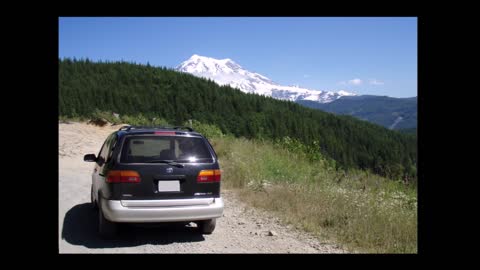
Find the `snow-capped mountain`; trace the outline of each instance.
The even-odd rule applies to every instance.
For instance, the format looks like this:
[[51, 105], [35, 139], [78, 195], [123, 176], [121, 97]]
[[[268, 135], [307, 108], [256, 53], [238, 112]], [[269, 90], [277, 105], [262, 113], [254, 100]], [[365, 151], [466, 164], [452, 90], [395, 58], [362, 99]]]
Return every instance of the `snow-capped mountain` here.
[[331, 102], [343, 96], [355, 96], [356, 94], [341, 90], [337, 92], [329, 91], [322, 91], [303, 88], [296, 86], [283, 86], [276, 83], [264, 76], [260, 74], [246, 70], [229, 58], [220, 60], [208, 57], [200, 56], [195, 54], [189, 59], [180, 64], [175, 70], [188, 73], [196, 76], [210, 79], [221, 85], [229, 85], [242, 91], [248, 93], [255, 93], [261, 95], [270, 96], [277, 99], [296, 101], [303, 100], [308, 100], [323, 103]]

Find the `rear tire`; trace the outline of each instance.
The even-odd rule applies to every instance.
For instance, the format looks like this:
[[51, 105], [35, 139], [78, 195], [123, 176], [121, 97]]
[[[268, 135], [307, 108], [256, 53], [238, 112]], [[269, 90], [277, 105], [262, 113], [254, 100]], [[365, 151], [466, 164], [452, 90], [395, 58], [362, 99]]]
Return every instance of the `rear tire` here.
[[216, 226], [216, 219], [212, 219], [208, 220], [205, 220], [197, 222], [197, 224], [199, 231], [203, 234], [211, 234], [214, 230]]
[[98, 225], [99, 235], [103, 238], [108, 239], [113, 237], [117, 235], [118, 227], [117, 229], [117, 224], [106, 219], [101, 208], [100, 208], [98, 212], [99, 221]]

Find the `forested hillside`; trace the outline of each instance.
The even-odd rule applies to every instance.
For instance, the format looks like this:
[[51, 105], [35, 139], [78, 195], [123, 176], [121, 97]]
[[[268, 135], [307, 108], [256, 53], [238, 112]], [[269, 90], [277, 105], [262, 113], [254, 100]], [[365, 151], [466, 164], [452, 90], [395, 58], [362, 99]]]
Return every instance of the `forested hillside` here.
[[376, 173], [394, 178], [400, 178], [406, 174], [410, 177], [416, 177], [416, 137], [409, 134], [403, 134], [348, 116], [337, 116], [321, 111], [304, 107], [296, 103], [245, 93], [227, 86], [220, 86], [213, 82], [168, 69], [122, 62], [96, 63], [86, 60], [59, 59], [59, 115], [68, 117], [91, 116], [96, 109], [115, 112], [124, 115], [142, 115], [149, 118], [160, 117], [171, 123], [181, 124], [190, 119], [217, 126], [224, 132], [240, 137], [274, 140], [286, 137], [295, 138], [308, 146], [315, 147], [325, 155], [337, 161], [337, 165], [346, 169], [353, 168], [368, 169]]

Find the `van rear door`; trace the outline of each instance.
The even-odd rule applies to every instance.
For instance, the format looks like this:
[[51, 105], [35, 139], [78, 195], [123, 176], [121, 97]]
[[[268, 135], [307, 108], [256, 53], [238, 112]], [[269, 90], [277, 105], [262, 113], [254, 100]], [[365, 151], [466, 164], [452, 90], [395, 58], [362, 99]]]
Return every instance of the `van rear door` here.
[[[202, 136], [178, 135], [174, 132], [156, 132], [151, 134], [126, 135], [123, 142], [117, 164], [114, 171], [118, 171], [119, 176], [112, 173], [111, 181], [118, 181], [121, 186], [118, 190], [120, 198], [126, 200], [185, 199], [203, 197], [219, 197], [220, 187], [220, 177], [215, 178], [215, 173], [219, 173], [219, 168], [213, 153], [208, 146], [206, 141]], [[207, 176], [213, 172], [213, 177]], [[199, 178], [199, 176], [207, 175]]]

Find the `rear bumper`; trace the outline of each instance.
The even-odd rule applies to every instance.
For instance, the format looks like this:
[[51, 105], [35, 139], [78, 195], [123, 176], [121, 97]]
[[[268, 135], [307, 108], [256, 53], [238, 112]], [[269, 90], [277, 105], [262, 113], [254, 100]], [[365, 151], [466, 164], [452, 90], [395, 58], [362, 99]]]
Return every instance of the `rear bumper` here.
[[101, 207], [106, 219], [115, 222], [165, 222], [188, 221], [204, 220], [221, 217], [223, 213], [224, 205], [222, 198], [202, 198], [200, 199], [159, 200], [138, 201], [132, 200], [101, 200]]

